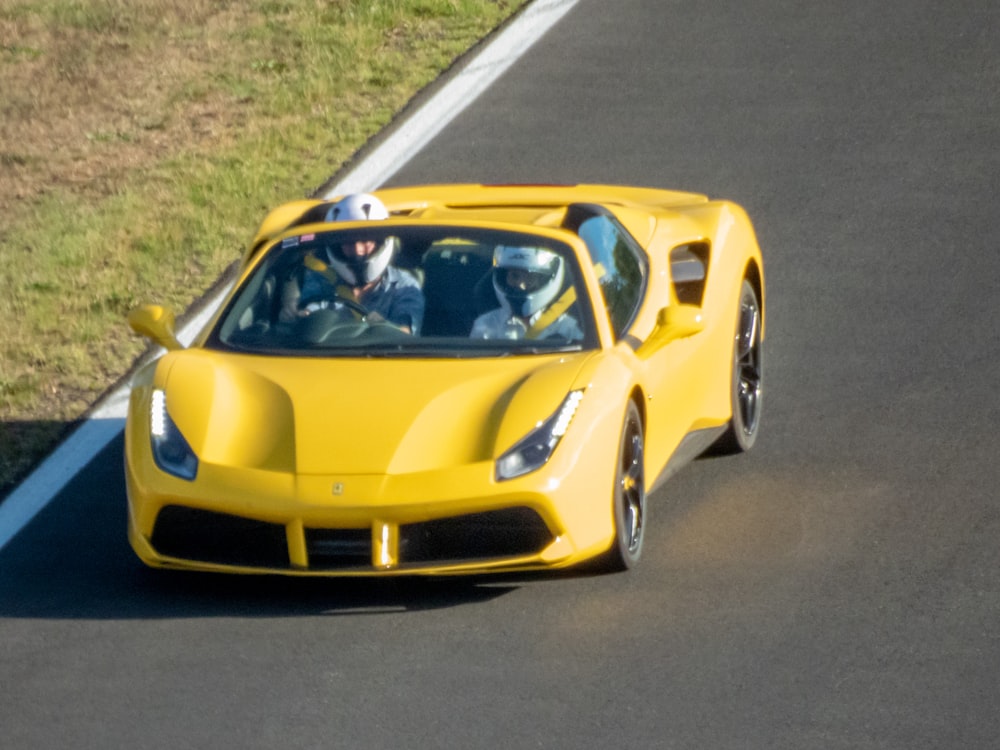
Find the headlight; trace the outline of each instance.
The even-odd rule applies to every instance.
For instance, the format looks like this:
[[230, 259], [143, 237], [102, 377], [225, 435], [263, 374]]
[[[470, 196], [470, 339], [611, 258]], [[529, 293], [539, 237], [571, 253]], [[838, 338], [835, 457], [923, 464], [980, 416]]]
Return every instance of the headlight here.
[[514, 478], [538, 469], [547, 462], [569, 425], [583, 396], [583, 390], [571, 391], [557, 411], [499, 458], [496, 463], [496, 480], [502, 481]]
[[150, 419], [150, 433], [153, 456], [158, 467], [165, 472], [187, 480], [193, 480], [197, 474], [198, 460], [189, 445], [168, 414], [166, 407], [166, 398], [163, 390], [156, 389], [152, 392]]

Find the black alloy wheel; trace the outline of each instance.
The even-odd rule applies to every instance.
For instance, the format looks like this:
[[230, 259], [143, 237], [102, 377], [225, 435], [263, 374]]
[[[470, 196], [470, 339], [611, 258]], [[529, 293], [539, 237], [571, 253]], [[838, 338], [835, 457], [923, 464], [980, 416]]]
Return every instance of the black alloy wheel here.
[[751, 450], [758, 436], [761, 415], [763, 388], [762, 311], [755, 289], [746, 278], [742, 284], [734, 347], [734, 354], [731, 387], [731, 398], [733, 414], [727, 429], [715, 446], [719, 453], [737, 453]]
[[627, 405], [619, 449], [613, 496], [615, 538], [606, 556], [605, 569], [611, 572], [628, 570], [638, 562], [642, 551], [646, 519], [646, 494], [644, 470], [644, 446], [643, 427], [637, 406], [631, 399]]

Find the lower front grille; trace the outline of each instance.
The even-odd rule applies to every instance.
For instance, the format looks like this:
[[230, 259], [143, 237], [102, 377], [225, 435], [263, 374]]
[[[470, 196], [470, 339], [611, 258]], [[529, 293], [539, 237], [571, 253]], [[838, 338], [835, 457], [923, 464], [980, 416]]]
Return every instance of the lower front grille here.
[[370, 567], [372, 562], [372, 533], [370, 528], [358, 529], [314, 529], [306, 528], [305, 533], [306, 547], [310, 569], [329, 570]]
[[225, 514], [179, 506], [165, 506], [158, 514], [151, 541], [153, 547], [162, 555], [200, 562], [266, 568], [290, 568], [290, 562], [284, 526]]
[[[398, 526], [398, 548], [393, 556], [400, 568], [526, 556], [539, 553], [553, 541], [553, 536], [539, 514], [530, 508], [521, 507], [458, 516]], [[221, 513], [179, 506], [165, 506], [158, 514], [151, 541], [153, 548], [161, 555], [197, 562], [277, 570], [292, 569], [285, 526]], [[304, 528], [304, 539], [309, 571], [370, 570], [373, 564], [372, 528], [360, 529]]]
[[401, 565], [437, 562], [489, 559], [537, 554], [552, 542], [552, 534], [540, 516], [533, 509], [521, 507], [459, 516], [400, 526], [399, 532], [400, 542], [399, 559]]

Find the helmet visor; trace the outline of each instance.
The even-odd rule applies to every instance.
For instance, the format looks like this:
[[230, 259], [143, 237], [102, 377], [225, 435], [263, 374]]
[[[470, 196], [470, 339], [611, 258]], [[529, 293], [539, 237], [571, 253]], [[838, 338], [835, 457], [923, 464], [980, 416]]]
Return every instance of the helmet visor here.
[[553, 272], [549, 270], [535, 271], [519, 268], [497, 268], [498, 284], [504, 289], [510, 292], [519, 292], [530, 294], [538, 291], [551, 281], [553, 277]]

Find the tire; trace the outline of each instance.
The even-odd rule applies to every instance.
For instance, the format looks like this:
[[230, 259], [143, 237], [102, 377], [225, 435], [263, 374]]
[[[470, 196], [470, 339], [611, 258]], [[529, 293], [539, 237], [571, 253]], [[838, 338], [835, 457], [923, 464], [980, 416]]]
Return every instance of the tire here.
[[759, 432], [763, 392], [762, 310], [756, 291], [749, 281], [744, 279], [742, 285], [735, 333], [730, 391], [731, 395], [732, 416], [726, 430], [713, 447], [712, 452], [719, 454], [735, 454], [750, 450], [756, 442]]
[[618, 454], [613, 492], [614, 541], [605, 556], [602, 569], [608, 572], [618, 572], [628, 570], [636, 565], [641, 555], [646, 521], [646, 493], [644, 471], [644, 439], [642, 422], [636, 404], [630, 400], [626, 410]]

